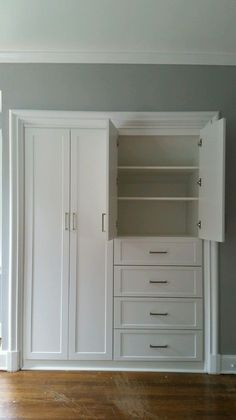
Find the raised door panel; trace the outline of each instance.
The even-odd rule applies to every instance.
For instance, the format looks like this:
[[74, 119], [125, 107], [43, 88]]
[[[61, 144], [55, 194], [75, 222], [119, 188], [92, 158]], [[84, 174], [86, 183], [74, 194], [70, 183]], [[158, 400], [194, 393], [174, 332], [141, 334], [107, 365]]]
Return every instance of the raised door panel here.
[[209, 240], [220, 242], [224, 241], [225, 205], [225, 129], [225, 119], [209, 122], [201, 131], [201, 147], [199, 147], [199, 172], [201, 180], [201, 186], [199, 190], [199, 219], [201, 222], [201, 229], [199, 229], [199, 238]]
[[137, 361], [159, 361], [202, 361], [203, 353], [203, 336], [202, 331], [180, 330], [156, 330], [156, 331], [145, 329], [141, 330], [133, 329], [122, 330], [117, 328], [114, 332], [114, 356], [115, 360]]
[[202, 261], [202, 248], [200, 239], [186, 238], [177, 238], [157, 237], [153, 238], [149, 237], [140, 238], [131, 237], [129, 238], [119, 238], [114, 241], [114, 261], [115, 265], [159, 265], [163, 266], [166, 265], [181, 266], [185, 265], [194, 266], [192, 265], [200, 266]]
[[115, 298], [114, 303], [114, 328], [126, 328], [173, 329], [202, 329], [202, 299], [191, 299], [149, 298]]
[[68, 290], [69, 268], [69, 231], [67, 227], [69, 210], [69, 130], [57, 129], [27, 128], [25, 132], [25, 265], [24, 288], [24, 359], [66, 359], [68, 347]]
[[114, 296], [121, 296], [152, 297], [157, 296], [162, 297], [202, 297], [202, 271], [201, 267], [164, 267], [142, 266], [114, 266]]
[[107, 243], [103, 216], [106, 212], [107, 196], [107, 184], [106, 180], [107, 172], [107, 131], [103, 129], [75, 129], [71, 131], [71, 231], [70, 254], [70, 274], [69, 347], [70, 359], [90, 360], [103, 359], [111, 359], [112, 347], [112, 256], [113, 241]]

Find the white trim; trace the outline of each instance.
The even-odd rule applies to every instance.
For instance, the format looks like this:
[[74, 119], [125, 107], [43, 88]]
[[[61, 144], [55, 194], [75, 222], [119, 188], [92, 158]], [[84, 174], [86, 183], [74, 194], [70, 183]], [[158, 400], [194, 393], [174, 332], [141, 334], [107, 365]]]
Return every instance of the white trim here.
[[22, 370], [70, 370], [81, 371], [86, 370], [91, 371], [95, 370], [106, 371], [139, 371], [162, 372], [181, 372], [204, 373], [204, 362], [171, 362], [131, 361], [133, 362], [125, 361], [67, 361], [31, 360], [25, 360]]
[[221, 358], [219, 352], [219, 308], [218, 285], [218, 243], [210, 241], [210, 306], [210, 341], [210, 355], [209, 362], [208, 373], [216, 374], [220, 374], [220, 360]]
[[205, 307], [205, 337], [206, 371], [212, 374], [216, 374], [220, 373], [220, 363], [221, 357], [219, 353], [219, 309], [218, 286], [218, 243], [210, 241], [204, 241], [204, 282], [205, 290], [204, 288], [205, 297], [204, 301]]
[[156, 134], [174, 134], [199, 135], [200, 129], [204, 127], [209, 120], [219, 119], [219, 111], [193, 112], [88, 112], [66, 111], [36, 110], [13, 110], [10, 111], [10, 115], [16, 123], [21, 121], [26, 127], [33, 126], [46, 126], [54, 125], [55, 127], [84, 128], [92, 128], [94, 124], [98, 128], [105, 128], [109, 118], [118, 130], [119, 134], [128, 134], [130, 135], [139, 133]]
[[208, 373], [211, 374], [220, 374], [221, 372], [221, 355], [219, 354], [211, 354], [209, 360], [209, 368]]
[[7, 371], [10, 372], [14, 372], [18, 371], [20, 367], [19, 360], [19, 352], [17, 351], [8, 351], [7, 353], [6, 351], [7, 362], [6, 367], [7, 365]]
[[0, 370], [7, 370], [7, 352], [5, 351], [0, 351]]
[[205, 371], [209, 373], [210, 367], [210, 362], [211, 340], [211, 325], [210, 321], [211, 317], [210, 302], [211, 289], [210, 266], [210, 241], [204, 240], [203, 243], [203, 271], [202, 269], [203, 274], [204, 296], [204, 318], [203, 316], [204, 322], [204, 336], [205, 358]]
[[[52, 124], [62, 127], [82, 127], [93, 128], [95, 123], [102, 127], [104, 126], [104, 121], [110, 119], [122, 134], [128, 132], [132, 134], [142, 129], [150, 134], [150, 129], [154, 132], [171, 133], [181, 132], [199, 135], [200, 130], [210, 119], [219, 117], [217, 112], [200, 112], [144, 113], [140, 112], [130, 113], [108, 113], [86, 112], [11, 110], [10, 115], [10, 228], [9, 259], [10, 263], [9, 276], [9, 338], [9, 351], [11, 355], [18, 354], [17, 358], [9, 360], [8, 369], [16, 368], [18, 361], [19, 351], [22, 355], [22, 327], [23, 265], [23, 232], [24, 224], [23, 199], [24, 195], [23, 180], [23, 135], [25, 126], [48, 126]], [[218, 315], [218, 305], [217, 284], [218, 280], [217, 263], [217, 250], [216, 245], [207, 242], [204, 263], [206, 288], [205, 289], [205, 337], [210, 337], [205, 347], [206, 358], [205, 371], [217, 374], [219, 364], [212, 361], [217, 359], [218, 327], [215, 319]], [[163, 370], [167, 368], [166, 363]]]
[[222, 355], [221, 358], [221, 373], [226, 374], [236, 374], [236, 355]]
[[172, 64], [199, 65], [236, 65], [236, 53], [214, 52], [181, 52], [141, 51], [67, 51], [63, 50], [61, 51], [0, 51], [0, 63], [90, 63], [92, 64], [97, 63], [106, 64], [104, 63], [123, 64]]

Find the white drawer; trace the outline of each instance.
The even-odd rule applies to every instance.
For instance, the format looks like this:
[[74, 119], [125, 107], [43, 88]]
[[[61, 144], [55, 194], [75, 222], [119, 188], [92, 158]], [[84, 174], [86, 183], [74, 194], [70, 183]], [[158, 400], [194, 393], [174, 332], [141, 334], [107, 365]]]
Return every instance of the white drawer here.
[[164, 267], [142, 266], [114, 266], [114, 296], [143, 296], [180, 297], [202, 297], [202, 271], [200, 267]]
[[183, 329], [202, 329], [202, 299], [180, 299], [130, 298], [115, 298], [114, 303], [114, 328], [142, 328]]
[[185, 265], [189, 266], [193, 265], [200, 266], [202, 261], [202, 251], [201, 240], [190, 238], [152, 238], [120, 238], [114, 240], [114, 262], [118, 265]]
[[157, 360], [172, 361], [201, 361], [203, 356], [203, 337], [201, 331], [158, 331], [156, 332], [148, 330], [114, 330], [114, 356], [115, 360], [144, 360], [153, 361]]

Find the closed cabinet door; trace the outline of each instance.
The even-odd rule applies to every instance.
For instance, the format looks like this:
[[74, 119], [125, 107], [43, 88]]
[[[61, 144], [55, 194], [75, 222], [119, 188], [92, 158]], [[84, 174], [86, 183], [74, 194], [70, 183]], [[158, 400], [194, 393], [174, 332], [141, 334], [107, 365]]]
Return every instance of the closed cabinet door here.
[[68, 292], [69, 270], [69, 190], [70, 134], [69, 130], [62, 129], [26, 128], [25, 133], [25, 254], [24, 295], [24, 359], [66, 359], [68, 355]]
[[107, 165], [108, 160], [107, 129], [72, 129], [71, 134], [71, 224], [70, 249], [70, 294], [69, 317], [69, 358], [82, 360], [111, 359], [112, 355], [112, 307], [112, 291], [111, 287], [112, 269], [112, 259], [110, 254], [112, 250], [112, 242], [107, 242], [107, 174], [108, 170]]

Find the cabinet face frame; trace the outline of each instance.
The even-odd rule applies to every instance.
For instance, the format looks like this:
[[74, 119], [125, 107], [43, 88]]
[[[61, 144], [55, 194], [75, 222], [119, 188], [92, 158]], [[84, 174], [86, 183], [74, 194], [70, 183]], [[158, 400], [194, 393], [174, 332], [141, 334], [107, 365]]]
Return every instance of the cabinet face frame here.
[[[121, 134], [137, 134], [141, 132], [145, 134], [160, 134], [199, 135], [200, 129], [204, 127], [209, 120], [218, 118], [218, 112], [184, 112], [144, 113], [140, 112], [132, 113], [109, 113], [87, 112], [53, 111], [11, 110], [9, 114], [10, 166], [10, 219], [9, 242], [9, 275], [8, 280], [9, 284], [8, 309], [9, 318], [8, 323], [8, 337], [4, 338], [8, 342], [7, 361], [6, 370], [14, 371], [22, 367], [22, 340], [23, 322], [22, 318], [23, 282], [23, 270], [24, 220], [24, 189], [23, 185], [24, 163], [24, 127], [45, 127], [82, 128], [88, 127], [88, 119], [93, 120], [94, 126], [103, 128], [109, 118]], [[205, 343], [205, 371], [214, 373], [219, 371], [218, 336], [218, 313], [217, 282], [218, 278], [217, 267], [217, 244], [209, 241], [204, 241], [204, 250], [205, 262], [204, 266], [206, 287], [205, 292], [205, 337], [209, 338]]]

